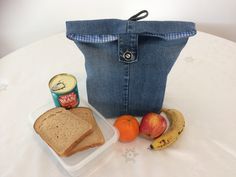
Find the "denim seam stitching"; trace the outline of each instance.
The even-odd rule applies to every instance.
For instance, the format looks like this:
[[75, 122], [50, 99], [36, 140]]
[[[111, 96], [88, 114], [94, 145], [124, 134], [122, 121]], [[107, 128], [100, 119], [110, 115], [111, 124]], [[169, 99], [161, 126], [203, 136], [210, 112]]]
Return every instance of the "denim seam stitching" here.
[[160, 34], [156, 33], [158, 34], [150, 33], [141, 33], [138, 35], [145, 36], [150, 36], [157, 37], [167, 40], [174, 40], [184, 38], [190, 37], [196, 34], [196, 33], [195, 29], [194, 31], [183, 32], [179, 32], [173, 33], [175, 32], [164, 34], [162, 34], [158, 33]]
[[128, 108], [129, 102], [128, 98], [129, 100], [129, 78], [130, 80], [129, 75], [129, 64], [125, 63], [124, 66], [125, 70], [124, 79], [124, 89], [123, 98], [124, 112], [127, 113], [128, 113], [129, 109]]

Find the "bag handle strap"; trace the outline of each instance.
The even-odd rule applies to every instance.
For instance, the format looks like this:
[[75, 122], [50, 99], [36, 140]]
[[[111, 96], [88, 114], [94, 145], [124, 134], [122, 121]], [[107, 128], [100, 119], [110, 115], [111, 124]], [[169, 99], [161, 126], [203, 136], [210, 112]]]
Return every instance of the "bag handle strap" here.
[[132, 21], [136, 21], [146, 18], [148, 15], [148, 11], [147, 10], [143, 10], [134, 15], [129, 18], [128, 20]]

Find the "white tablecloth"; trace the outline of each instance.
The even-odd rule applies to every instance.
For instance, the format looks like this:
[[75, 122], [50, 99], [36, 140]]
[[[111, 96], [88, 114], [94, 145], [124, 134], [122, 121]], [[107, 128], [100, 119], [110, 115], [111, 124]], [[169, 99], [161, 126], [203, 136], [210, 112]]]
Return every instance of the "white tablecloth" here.
[[[192, 177], [236, 177], [236, 73], [236, 44], [221, 38], [204, 33], [199, 32], [196, 36], [190, 39], [170, 73], [168, 80], [164, 106], [181, 110], [186, 117], [186, 128], [177, 142], [167, 149], [160, 151], [151, 151], [147, 148], [151, 142], [140, 137], [130, 143], [116, 143], [111, 157], [104, 157], [107, 163], [96, 167], [90, 175], [92, 177], [127, 177], [133, 176], [140, 177], [181, 177], [185, 176]], [[63, 33], [39, 41], [14, 52], [0, 60], [0, 168], [0, 177], [64, 177], [69, 176], [54, 158], [48, 149], [38, 143], [28, 119], [28, 114], [37, 107], [44, 105], [51, 97], [48, 87], [48, 81], [53, 75], [64, 72], [79, 75], [78, 83], [81, 96], [86, 100], [84, 58], [75, 45], [67, 39]], [[112, 123], [113, 119], [108, 121]]]

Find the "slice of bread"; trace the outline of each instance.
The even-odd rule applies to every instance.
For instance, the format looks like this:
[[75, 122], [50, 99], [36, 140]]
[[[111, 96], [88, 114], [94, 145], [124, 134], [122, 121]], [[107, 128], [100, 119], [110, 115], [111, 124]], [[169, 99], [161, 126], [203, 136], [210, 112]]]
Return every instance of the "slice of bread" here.
[[35, 121], [34, 125], [34, 129], [47, 144], [60, 156], [67, 156], [68, 152], [69, 152], [80, 142], [93, 131], [91, 123], [82, 119], [78, 119], [74, 114], [64, 108], [58, 107], [49, 110], [43, 114]]
[[76, 108], [70, 109], [70, 113], [71, 112], [76, 115], [78, 120], [82, 120], [86, 121], [91, 124], [92, 124], [93, 128], [93, 132], [82, 140], [82, 141], [75, 146], [72, 150], [67, 153], [67, 155], [70, 155], [76, 152], [80, 151], [93, 147], [99, 146], [103, 144], [104, 144], [105, 140], [103, 135], [99, 127], [96, 122], [91, 109], [84, 107], [80, 107]]

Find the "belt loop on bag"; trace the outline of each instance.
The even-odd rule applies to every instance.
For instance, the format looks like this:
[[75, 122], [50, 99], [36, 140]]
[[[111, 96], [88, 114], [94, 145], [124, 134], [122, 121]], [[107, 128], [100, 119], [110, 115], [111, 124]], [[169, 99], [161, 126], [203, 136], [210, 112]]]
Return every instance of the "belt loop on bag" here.
[[137, 61], [138, 57], [137, 55], [138, 51], [138, 35], [132, 32], [136, 31], [135, 30], [135, 22], [131, 21], [127, 21], [127, 28], [126, 33], [122, 34], [119, 35], [119, 40], [118, 44], [119, 50], [119, 61], [127, 63], [132, 63]]
[[[136, 21], [146, 18], [148, 15], [148, 11], [147, 10], [143, 10], [134, 15], [129, 18], [128, 20], [132, 21]], [[143, 16], [139, 16], [143, 14], [144, 14]]]
[[[132, 63], [138, 61], [138, 34], [137, 34], [135, 29], [136, 21], [144, 18], [148, 16], [148, 11], [144, 10], [131, 17], [129, 19], [127, 22], [126, 31], [127, 32], [123, 34], [119, 34], [118, 44], [119, 56], [119, 61], [126, 63]], [[141, 16], [143, 13], [145, 13], [145, 15]]]

